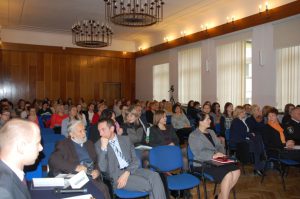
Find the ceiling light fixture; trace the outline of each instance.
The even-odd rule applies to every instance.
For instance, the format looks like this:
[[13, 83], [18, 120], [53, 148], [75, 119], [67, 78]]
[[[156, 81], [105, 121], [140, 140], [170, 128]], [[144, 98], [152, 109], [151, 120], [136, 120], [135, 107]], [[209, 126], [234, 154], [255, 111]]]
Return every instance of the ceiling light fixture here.
[[105, 16], [108, 21], [118, 25], [133, 27], [138, 27], [149, 26], [157, 23], [163, 20], [163, 7], [164, 3], [163, 0], [104, 0], [105, 4]]
[[72, 27], [72, 40], [73, 44], [74, 44], [81, 47], [94, 48], [98, 48], [105, 47], [111, 45], [112, 41], [112, 37], [113, 33], [110, 27], [104, 24], [100, 25], [99, 21], [91, 20], [84, 20], [80, 22], [79, 21], [75, 23]]

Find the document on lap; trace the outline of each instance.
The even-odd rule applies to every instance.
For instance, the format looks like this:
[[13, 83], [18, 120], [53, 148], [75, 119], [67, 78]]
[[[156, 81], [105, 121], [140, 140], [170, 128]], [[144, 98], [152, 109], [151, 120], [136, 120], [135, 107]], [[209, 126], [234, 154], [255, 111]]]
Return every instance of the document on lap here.
[[34, 188], [41, 187], [64, 187], [65, 185], [64, 178], [33, 178], [32, 180], [33, 184], [32, 182]]
[[220, 157], [218, 158], [212, 159], [212, 161], [213, 161], [224, 164], [233, 163], [236, 161], [229, 159], [226, 157]]
[[61, 198], [64, 199], [94, 199], [94, 197], [90, 194], [87, 194], [83, 195], [71, 197]]

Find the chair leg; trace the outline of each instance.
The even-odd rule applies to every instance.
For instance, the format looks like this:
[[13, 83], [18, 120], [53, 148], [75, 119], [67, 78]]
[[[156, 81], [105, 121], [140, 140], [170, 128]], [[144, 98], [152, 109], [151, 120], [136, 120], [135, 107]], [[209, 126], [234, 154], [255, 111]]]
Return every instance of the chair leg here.
[[263, 183], [265, 175], [266, 175], [266, 173], [269, 161], [266, 161], [263, 171], [263, 174], [261, 179], [261, 183]]
[[217, 194], [216, 193], [217, 183], [215, 183], [214, 188], [213, 195]]
[[233, 190], [233, 195], [234, 199], [236, 199], [236, 194], [235, 187], [233, 187], [232, 192]]
[[209, 198], [207, 196], [206, 180], [204, 177], [203, 181], [204, 195], [205, 199]]
[[197, 187], [197, 193], [198, 199], [202, 198], [201, 197], [200, 192], [200, 187], [199, 189], [200, 183]]

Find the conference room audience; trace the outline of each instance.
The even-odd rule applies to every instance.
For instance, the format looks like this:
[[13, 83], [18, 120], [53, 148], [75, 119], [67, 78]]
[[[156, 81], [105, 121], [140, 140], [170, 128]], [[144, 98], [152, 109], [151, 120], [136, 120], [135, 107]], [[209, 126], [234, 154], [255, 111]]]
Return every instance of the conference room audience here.
[[284, 115], [282, 119], [281, 123], [283, 127], [284, 128], [285, 128], [287, 124], [291, 119], [291, 114], [292, 110], [296, 107], [294, 106], [296, 105], [289, 103], [285, 105], [284, 110]]
[[190, 121], [191, 126], [197, 126], [196, 122], [197, 118], [197, 114], [201, 112], [200, 102], [196, 101], [194, 101], [193, 106], [190, 110], [190, 115], [189, 113], [188, 117]]
[[36, 113], [40, 116], [48, 116], [52, 115], [52, 112], [50, 108], [49, 109], [49, 105], [47, 101], [43, 101], [42, 104], [42, 108], [38, 110], [38, 113]]
[[87, 109], [87, 104], [85, 102], [84, 98], [81, 97], [78, 102], [78, 104], [80, 104], [82, 108], [82, 111], [85, 112], [89, 109]]
[[17, 107], [15, 109], [16, 116], [20, 118], [21, 117], [21, 113], [25, 110], [25, 103], [26, 103], [24, 99], [19, 99], [18, 104], [17, 102]]
[[180, 145], [184, 144], [184, 142], [192, 131], [189, 120], [183, 112], [180, 104], [175, 104], [172, 109], [173, 113], [172, 117], [171, 118], [171, 122], [172, 126], [176, 129], [176, 134], [179, 139], [180, 143]]
[[157, 173], [147, 169], [139, 168], [140, 162], [136, 156], [135, 149], [128, 136], [120, 136], [115, 134], [114, 120], [109, 119], [99, 120], [98, 128], [101, 136], [101, 139], [95, 144], [98, 157], [98, 164], [101, 171], [108, 173], [109, 177], [113, 179], [113, 183], [114, 189], [118, 188], [133, 191], [145, 191], [149, 192], [149, 199], [165, 199], [166, 196], [163, 184], [160, 177]]
[[30, 107], [28, 118], [28, 122], [29, 121], [33, 122], [39, 126], [39, 121], [36, 111], [35, 107]]
[[83, 113], [82, 106], [81, 104], [77, 104], [76, 109], [77, 107], [78, 116], [79, 118], [83, 123], [85, 127], [87, 126], [87, 122], [85, 114]]
[[[193, 131], [190, 135], [188, 142], [192, 152], [194, 155], [194, 159], [198, 161], [209, 161], [213, 159], [225, 156], [225, 152], [224, 147], [219, 141], [214, 131], [210, 129], [210, 123], [211, 121], [209, 115], [205, 113], [199, 113], [197, 116], [197, 129]], [[231, 189], [234, 187], [238, 180], [240, 175], [240, 171], [238, 167], [234, 164], [225, 164], [221, 166], [216, 166], [212, 165], [203, 167], [204, 172], [212, 176], [216, 182], [221, 184], [220, 188], [220, 193], [214, 198], [224, 199], [228, 199]], [[199, 172], [202, 172], [202, 163], [193, 163], [195, 170], [199, 170]]]
[[210, 115], [211, 116], [213, 120], [212, 122], [214, 123], [214, 128], [215, 126], [214, 130], [217, 135], [220, 135], [224, 137], [225, 136], [221, 134], [221, 123], [220, 125], [221, 121], [222, 113], [221, 114], [220, 104], [218, 102], [214, 102], [211, 106], [211, 110]]
[[230, 144], [230, 129], [233, 118], [233, 104], [229, 102], [227, 102], [226, 104], [225, 102], [223, 114], [220, 120], [220, 123], [221, 135], [224, 135], [225, 137], [226, 145], [226, 149], [228, 149]]
[[74, 106], [72, 106], [70, 107], [69, 116], [62, 121], [61, 131], [62, 132], [60, 133], [66, 137], [68, 137], [69, 136], [68, 131], [68, 125], [74, 120], [80, 120], [80, 119], [78, 115], [77, 108]]
[[128, 106], [123, 104], [120, 106], [121, 112], [121, 116], [120, 114], [117, 118], [116, 116], [116, 121], [122, 126], [126, 120], [126, 113], [128, 109]]
[[194, 104], [194, 101], [192, 100], [190, 100], [187, 105], [187, 113], [186, 111], [187, 117], [191, 116], [191, 112], [193, 108]]
[[[293, 160], [300, 161], [300, 150], [293, 150], [293, 149], [295, 145], [295, 140], [291, 139], [291, 137], [285, 136], [284, 131], [284, 130], [280, 124], [277, 117], [278, 113], [278, 111], [276, 108], [272, 108], [268, 113], [267, 115], [268, 121], [265, 127], [262, 136], [263, 134], [263, 139], [267, 154], [269, 157], [273, 157], [278, 158], [280, 154], [280, 158], [292, 159]], [[283, 148], [287, 146], [287, 149]], [[280, 151], [273, 150], [276, 149]]]
[[262, 115], [262, 111], [261, 111], [259, 106], [257, 104], [253, 104], [251, 107], [251, 116], [246, 119], [246, 123], [248, 126], [251, 132], [255, 133], [257, 135], [261, 135], [262, 132], [265, 126], [264, 120]]
[[67, 131], [69, 136], [65, 139], [57, 143], [54, 151], [51, 155], [49, 159], [50, 175], [55, 176], [59, 174], [75, 174], [83, 170], [92, 180], [95, 185], [103, 194], [105, 199], [110, 199], [109, 191], [106, 185], [101, 181], [100, 172], [98, 165], [97, 155], [95, 149], [94, 145], [91, 141], [87, 140], [87, 138], [84, 123], [80, 120], [74, 120], [69, 123]]
[[68, 115], [64, 113], [64, 106], [59, 104], [56, 107], [56, 111], [55, 113], [51, 115], [50, 124], [50, 128], [52, 128], [53, 129], [55, 133], [60, 134], [61, 132], [62, 121], [66, 118], [68, 117]]
[[100, 103], [97, 105], [97, 112], [94, 113], [92, 120], [91, 125], [97, 125], [98, 122], [100, 118], [102, 111], [106, 109], [107, 108], [104, 102]]
[[120, 100], [116, 100], [115, 104], [114, 102], [113, 110], [115, 113], [116, 117], [120, 116], [121, 114], [121, 110], [120, 106], [122, 105], [122, 101], [119, 99]]
[[31, 103], [29, 102], [25, 102], [25, 106], [24, 109], [20, 114], [20, 118], [23, 119], [27, 119], [28, 117], [31, 105]]
[[244, 104], [243, 107], [245, 110], [246, 114], [246, 118], [250, 117], [251, 115], [251, 109], [252, 111], [251, 106], [250, 104]]
[[125, 117], [126, 118], [125, 123], [121, 126], [123, 130], [123, 134], [121, 135], [128, 136], [131, 143], [135, 145], [136, 146], [144, 143], [145, 141], [146, 132], [145, 132], [143, 127], [138, 120], [140, 115], [139, 114], [136, 110], [134, 105], [131, 105], [126, 112]]
[[286, 123], [285, 132], [285, 133], [287, 140], [294, 140], [294, 141], [296, 145], [300, 145], [300, 107], [295, 107], [291, 112], [291, 119]]
[[204, 113], [205, 113], [209, 115], [211, 121], [210, 124], [210, 129], [214, 130], [215, 129], [214, 120], [212, 116], [210, 115], [211, 111], [211, 106], [210, 102], [205, 102], [202, 107], [203, 114]]
[[0, 108], [0, 129], [9, 119], [10, 121], [11, 114], [7, 106], [3, 106], [1, 110]]
[[89, 124], [91, 123], [94, 115], [94, 109], [95, 107], [93, 103], [90, 103], [88, 106], [87, 117]]
[[30, 165], [34, 164], [39, 154], [39, 152], [43, 150], [43, 148], [40, 142], [41, 140], [40, 130], [38, 126], [34, 123], [19, 119], [12, 119], [5, 124], [0, 130], [0, 194], [0, 198], [7, 199], [31, 199], [31, 197], [26, 184], [26, 180], [24, 176], [24, 166]]
[[166, 125], [166, 120], [167, 120], [165, 111], [161, 110], [157, 110], [154, 115], [153, 124], [152, 128], [151, 126], [150, 128], [149, 141], [149, 145], [153, 147], [157, 146], [168, 145], [179, 145], [179, 140], [175, 132], [174, 128], [170, 125]]
[[[230, 144], [236, 145], [237, 149], [235, 150], [240, 150], [239, 147], [247, 144], [249, 147], [249, 152], [252, 152], [254, 156], [254, 173], [260, 175], [262, 175], [262, 171], [264, 167], [264, 163], [265, 162], [261, 161], [261, 158], [264, 154], [263, 144], [261, 135], [256, 135], [255, 133], [251, 132], [249, 127], [248, 126], [245, 121], [246, 119], [246, 113], [245, 109], [241, 106], [237, 106], [234, 111], [233, 116], [234, 116], [234, 120], [232, 122], [230, 129]], [[244, 154], [247, 155], [249, 154]]]
[[159, 103], [156, 101], [152, 101], [154, 102], [150, 102], [149, 109], [150, 110], [147, 110], [145, 114], [146, 114], [146, 118], [148, 123], [153, 124], [153, 119], [155, 111], [157, 111], [159, 108]]

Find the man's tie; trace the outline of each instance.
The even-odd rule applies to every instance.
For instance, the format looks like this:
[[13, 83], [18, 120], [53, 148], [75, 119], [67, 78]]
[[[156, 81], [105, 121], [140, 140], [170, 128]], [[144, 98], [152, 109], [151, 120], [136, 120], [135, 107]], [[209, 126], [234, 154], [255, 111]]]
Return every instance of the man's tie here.
[[[122, 152], [123, 151], [120, 151], [118, 147], [117, 148], [115, 140], [113, 140], [110, 142], [113, 149], [116, 155], [117, 156], [121, 159], [125, 161], [123, 162], [126, 162], [127, 166], [124, 167], [127, 167], [128, 166], [128, 162], [127, 162], [125, 157]], [[121, 165], [120, 166], [121, 168]]]

